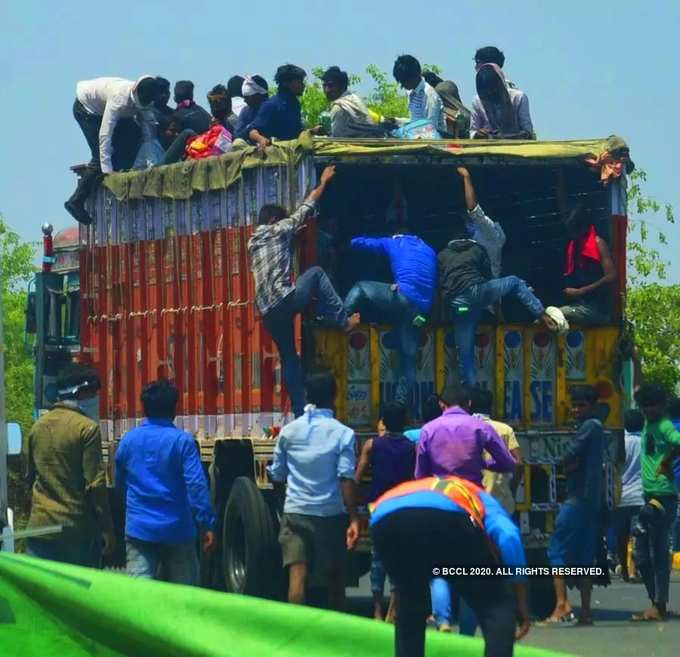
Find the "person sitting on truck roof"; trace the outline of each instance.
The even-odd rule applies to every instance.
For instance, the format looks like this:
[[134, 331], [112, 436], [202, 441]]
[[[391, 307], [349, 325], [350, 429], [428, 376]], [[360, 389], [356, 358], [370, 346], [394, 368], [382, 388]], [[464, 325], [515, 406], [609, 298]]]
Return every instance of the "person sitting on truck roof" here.
[[472, 114], [470, 130], [470, 136], [475, 139], [520, 139], [531, 140], [536, 139], [530, 113], [528, 96], [521, 91], [509, 88], [500, 67], [492, 63], [487, 63], [479, 67], [476, 77], [477, 94], [474, 98], [472, 104]]
[[76, 89], [76, 99], [73, 106], [73, 114], [86, 139], [91, 152], [91, 161], [78, 183], [76, 190], [63, 206], [78, 222], [91, 225], [93, 219], [85, 209], [85, 201], [101, 182], [102, 176], [120, 170], [130, 169], [133, 165], [142, 141], [142, 135], [152, 132], [156, 119], [150, 107], [164, 91], [154, 76], [144, 75], [135, 82], [119, 78], [105, 77], [78, 82]]
[[177, 106], [175, 115], [179, 122], [182, 130], [190, 129], [199, 134], [207, 131], [210, 127], [212, 120], [211, 115], [202, 107], [196, 104], [194, 100], [194, 85], [192, 81], [186, 80], [175, 82], [174, 91], [174, 99]]
[[273, 462], [268, 470], [277, 492], [281, 493], [285, 484], [285, 500], [279, 538], [282, 550], [283, 564], [289, 571], [288, 602], [302, 605], [306, 598], [306, 588], [311, 584], [327, 583], [330, 608], [340, 611], [344, 610], [345, 598], [345, 565], [346, 549], [353, 549], [359, 537], [359, 525], [356, 506], [356, 489], [354, 478], [356, 464], [355, 437], [353, 430], [333, 417], [338, 384], [330, 371], [325, 370], [311, 374], [305, 383], [307, 403], [305, 414], [282, 428], [274, 452]]
[[[599, 531], [599, 520], [604, 488], [603, 458], [605, 449], [605, 437], [602, 423], [596, 416], [599, 393], [595, 387], [585, 385], [571, 387], [572, 412], [578, 424], [578, 430], [574, 440], [567, 450], [562, 461], [567, 482], [567, 497], [558, 514], [548, 549], [548, 557], [551, 567], [593, 567], [595, 563], [596, 547]], [[589, 577], [576, 578], [581, 597], [581, 611], [577, 621], [568, 599], [566, 579], [562, 576], [553, 576], [556, 599], [556, 607], [544, 623], [549, 624], [571, 624], [592, 625], [591, 599], [592, 581]]]
[[376, 322], [391, 322], [398, 333], [399, 339], [400, 366], [395, 399], [410, 408], [416, 377], [416, 358], [420, 333], [419, 326], [425, 322], [424, 316], [431, 312], [437, 279], [437, 264], [436, 255], [432, 248], [416, 235], [408, 234], [406, 226], [400, 226], [397, 233], [391, 237], [372, 238], [368, 237], [358, 237], [351, 240], [351, 248], [389, 257], [394, 284], [375, 281], [359, 281], [348, 292], [345, 299], [345, 307], [349, 315], [357, 311]]
[[436, 130], [445, 135], [447, 129], [442, 100], [436, 91], [425, 80], [422, 76], [421, 66], [418, 60], [410, 55], [401, 55], [396, 59], [393, 69], [393, 75], [395, 79], [408, 93], [408, 102], [411, 121], [424, 119], [430, 121]]
[[[433, 573], [452, 566], [449, 573], [441, 573], [453, 583], [479, 619], [486, 645], [484, 654], [500, 657], [512, 657], [514, 642], [528, 633], [530, 627], [526, 591], [526, 577], [514, 570], [526, 566], [526, 558], [519, 529], [495, 499], [480, 487], [461, 477], [446, 476], [426, 478], [404, 483], [388, 491], [371, 506], [370, 528], [376, 551], [384, 563], [388, 575], [395, 584], [398, 610], [395, 626], [395, 657], [423, 657], [425, 653], [425, 632], [428, 613], [428, 585]], [[483, 577], [454, 575], [454, 567], [461, 569], [483, 568], [495, 572], [498, 567], [513, 569], [512, 575]]]
[[330, 105], [330, 136], [340, 138], [363, 137], [384, 137], [388, 129], [374, 123], [368, 109], [359, 95], [348, 92], [349, 78], [348, 74], [337, 66], [331, 66], [324, 73], [321, 79], [323, 91]]
[[208, 92], [207, 97], [212, 117], [212, 122], [220, 125], [234, 135], [234, 128], [230, 118], [232, 114], [232, 101], [227, 89], [223, 84], [216, 85]]
[[444, 301], [450, 308], [454, 318], [454, 334], [462, 380], [471, 385], [476, 383], [476, 373], [474, 363], [474, 340], [483, 309], [494, 305], [506, 297], [513, 297], [526, 308], [534, 319], [539, 320], [550, 330], [563, 332], [568, 329], [568, 324], [559, 309], [554, 307], [545, 308], [523, 280], [514, 275], [494, 279], [488, 250], [478, 242], [467, 238], [452, 239], [438, 255], [440, 287]]
[[170, 85], [170, 81], [157, 75], [156, 79], [159, 89], [158, 94], [153, 103], [152, 110], [156, 116], [157, 120], [162, 116], [166, 116], [171, 115], [174, 111], [168, 104], [171, 96]]
[[156, 579], [160, 568], [166, 580], [177, 584], [198, 585], [199, 567], [196, 542], [198, 526], [202, 534], [202, 545], [204, 552], [209, 553], [215, 546], [215, 519], [206, 478], [194, 437], [174, 426], [179, 394], [174, 384], [162, 379], [145, 386], [140, 397], [146, 418], [144, 422], [124, 435], [116, 451], [115, 460], [116, 487], [125, 500], [126, 516], [125, 526], [127, 569], [129, 575], [142, 578]]
[[[369, 438], [364, 442], [355, 474], [355, 482], [359, 485], [370, 466], [372, 482], [369, 502], [374, 502], [388, 490], [401, 483], [413, 479], [415, 467], [415, 444], [403, 435], [406, 424], [407, 410], [405, 406], [396, 402], [386, 402], [382, 408], [378, 425], [379, 437]], [[374, 619], [384, 620], [383, 601], [385, 578], [384, 565], [373, 549], [370, 576], [374, 607]], [[389, 609], [394, 610], [394, 590], [391, 590]], [[380, 434], [384, 429], [384, 435]]]
[[272, 139], [291, 140], [298, 137], [303, 128], [300, 102], [299, 97], [304, 93], [306, 72], [298, 66], [288, 64], [278, 67], [275, 77], [275, 81], [278, 86], [278, 92], [262, 104], [251, 126], [249, 137], [252, 142], [258, 145], [259, 150], [263, 150], [270, 144]]
[[[474, 57], [475, 71], [478, 71], [482, 65], [492, 63], [490, 64], [495, 64], [501, 69], [503, 69], [505, 62], [505, 57], [503, 52], [495, 46], [489, 46], [485, 47], [482, 47], [477, 50]], [[511, 89], [518, 89], [517, 85], [506, 77], [506, 84]]]
[[595, 227], [585, 213], [576, 207], [565, 222], [570, 239], [566, 251], [566, 261], [564, 274], [566, 285], [564, 293], [568, 303], [560, 308], [569, 322], [586, 325], [601, 325], [611, 321], [612, 287], [617, 278], [615, 265], [606, 241], [598, 235]]
[[230, 96], [232, 105], [232, 114], [229, 118], [231, 124], [235, 126], [241, 113], [245, 108], [247, 104], [242, 90], [245, 79], [243, 76], [237, 75], [233, 75], [227, 82], [227, 90]]
[[28, 479], [32, 486], [32, 500], [28, 529], [35, 529], [61, 526], [61, 531], [27, 539], [27, 555], [89, 567], [99, 567], [101, 554], [109, 555], [113, 552], [115, 543], [112, 519], [109, 507], [105, 471], [102, 459], [100, 425], [88, 416], [94, 403], [96, 407], [100, 381], [98, 374], [93, 370], [78, 364], [70, 364], [65, 367], [57, 377], [58, 402], [34, 424], [28, 437], [27, 456]]
[[251, 76], [249, 75], [243, 80], [241, 92], [243, 96], [244, 106], [240, 112], [235, 127], [234, 137], [248, 141], [251, 126], [264, 102], [268, 100], [269, 96], [268, 89], [268, 83], [262, 76], [256, 75]]
[[424, 71], [422, 74], [426, 82], [436, 91], [443, 103], [443, 110], [446, 127], [446, 131], [445, 136], [452, 138], [468, 138], [471, 113], [469, 109], [464, 106], [460, 97], [458, 87], [455, 82], [448, 80], [444, 80], [432, 71]]
[[294, 335], [294, 316], [304, 311], [316, 298], [319, 314], [341, 328], [350, 330], [360, 321], [359, 313], [348, 315], [339, 296], [324, 271], [319, 266], [311, 267], [300, 275], [293, 284], [292, 278], [293, 242], [296, 233], [303, 228], [308, 217], [313, 214], [327, 186], [335, 174], [335, 166], [327, 166], [322, 173], [319, 184], [290, 217], [284, 208], [276, 205], [265, 205], [260, 209], [257, 228], [248, 243], [250, 267], [255, 280], [255, 302], [264, 324], [269, 331], [279, 351], [283, 379], [292, 402], [293, 411], [296, 417], [302, 414], [304, 402], [304, 389], [300, 358], [296, 351]]

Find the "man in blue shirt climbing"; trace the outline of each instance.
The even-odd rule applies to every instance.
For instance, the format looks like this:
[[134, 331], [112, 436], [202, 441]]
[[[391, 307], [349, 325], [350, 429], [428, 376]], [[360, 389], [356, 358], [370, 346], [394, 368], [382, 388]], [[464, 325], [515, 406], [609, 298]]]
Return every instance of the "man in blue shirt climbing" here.
[[140, 396], [147, 420], [123, 437], [116, 453], [116, 486], [126, 497], [126, 550], [128, 575], [154, 579], [161, 571], [165, 580], [180, 584], [197, 585], [199, 568], [196, 547], [197, 524], [202, 533], [202, 545], [205, 553], [212, 551], [215, 545], [215, 520], [206, 479], [195, 442], [191, 435], [175, 427], [174, 422], [179, 395], [176, 387], [168, 380], [159, 380], [146, 386]]
[[419, 326], [425, 322], [424, 316], [431, 312], [435, 287], [437, 283], [437, 257], [432, 248], [416, 235], [406, 233], [406, 226], [401, 226], [396, 234], [390, 237], [358, 237], [351, 240], [351, 248], [385, 256], [389, 259], [393, 280], [393, 284], [376, 281], [359, 281], [349, 291], [345, 300], [345, 308], [349, 315], [359, 311], [363, 320], [391, 323], [399, 336], [400, 365], [395, 400], [411, 408], [413, 404], [412, 396], [416, 377], [416, 358], [419, 335]]

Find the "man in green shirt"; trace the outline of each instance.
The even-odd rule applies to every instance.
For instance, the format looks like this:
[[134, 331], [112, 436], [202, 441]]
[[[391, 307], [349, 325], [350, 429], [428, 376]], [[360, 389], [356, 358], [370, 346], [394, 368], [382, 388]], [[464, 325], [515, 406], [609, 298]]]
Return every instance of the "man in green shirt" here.
[[73, 364], [66, 367], [57, 379], [58, 403], [35, 423], [28, 438], [27, 449], [28, 476], [33, 486], [31, 512], [28, 527], [32, 529], [61, 525], [61, 532], [29, 538], [27, 542], [27, 553], [32, 556], [73, 564], [94, 567], [98, 566], [103, 544], [104, 554], [113, 551], [113, 529], [107, 494], [105, 471], [102, 460], [101, 437], [98, 423], [88, 417], [84, 411], [90, 401], [95, 399], [100, 387], [100, 379], [95, 371], [77, 364]]
[[676, 514], [677, 492], [672, 476], [668, 476], [665, 465], [676, 448], [680, 447], [680, 433], [675, 428], [667, 413], [667, 394], [661, 386], [650, 384], [641, 387], [635, 394], [635, 399], [646, 419], [641, 442], [641, 470], [645, 505], [640, 512], [635, 551], [635, 560], [653, 606], [641, 613], [633, 616], [633, 620], [644, 621], [657, 621], [666, 619], [670, 574], [669, 544], [671, 528]]

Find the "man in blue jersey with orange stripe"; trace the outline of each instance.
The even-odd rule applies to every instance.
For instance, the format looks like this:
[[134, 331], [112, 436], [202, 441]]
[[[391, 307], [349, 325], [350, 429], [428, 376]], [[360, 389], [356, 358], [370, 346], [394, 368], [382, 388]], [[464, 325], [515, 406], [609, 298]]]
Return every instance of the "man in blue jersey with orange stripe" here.
[[485, 640], [485, 657], [512, 657], [515, 640], [527, 635], [529, 624], [525, 578], [515, 573], [509, 576], [498, 575], [499, 568], [512, 569], [527, 566], [519, 530], [498, 502], [482, 488], [467, 480], [457, 477], [430, 477], [399, 485], [387, 492], [372, 505], [371, 530], [375, 548], [396, 588], [397, 600], [397, 616], [395, 632], [395, 657], [423, 657], [425, 645], [425, 621], [429, 613], [428, 588], [431, 577], [443, 575], [454, 582], [461, 595], [477, 615]]

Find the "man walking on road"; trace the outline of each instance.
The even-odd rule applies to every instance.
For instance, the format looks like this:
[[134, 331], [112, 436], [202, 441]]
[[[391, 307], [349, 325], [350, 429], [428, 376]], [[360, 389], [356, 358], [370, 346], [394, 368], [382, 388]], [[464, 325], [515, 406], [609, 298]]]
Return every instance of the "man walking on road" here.
[[179, 396], [175, 385], [166, 380], [160, 380], [145, 386], [141, 398], [146, 418], [143, 424], [128, 432], [121, 441], [116, 454], [116, 488], [126, 496], [126, 537], [127, 571], [131, 576], [156, 579], [160, 573], [163, 579], [179, 584], [198, 585], [199, 567], [196, 546], [196, 524], [202, 532], [202, 546], [205, 553], [211, 552], [215, 545], [215, 520], [206, 479], [194, 437], [173, 425]]
[[27, 454], [28, 476], [33, 485], [31, 513], [28, 524], [29, 529], [58, 525], [62, 526], [62, 532], [27, 539], [27, 554], [46, 559], [97, 568], [102, 552], [101, 541], [103, 537], [103, 554], [110, 554], [114, 547], [113, 528], [107, 493], [105, 472], [102, 460], [100, 425], [85, 414], [89, 401], [95, 400], [101, 383], [95, 371], [77, 364], [66, 366], [57, 379], [58, 401], [53, 408], [36, 422], [28, 437]]
[[322, 173], [319, 185], [311, 192], [303, 204], [289, 218], [285, 209], [275, 205], [265, 205], [260, 210], [257, 229], [249, 241], [248, 248], [251, 269], [255, 282], [257, 308], [279, 351], [283, 376], [296, 418], [302, 414], [304, 399], [304, 385], [300, 358], [295, 347], [294, 332], [294, 317], [305, 310], [311, 303], [313, 299], [317, 300], [318, 314], [340, 327], [350, 331], [361, 319], [358, 313], [348, 316], [342, 302], [325, 272], [318, 266], [310, 268], [292, 282], [293, 241], [296, 233], [303, 228], [308, 217], [314, 213], [327, 186], [335, 175], [335, 166], [327, 166]]
[[328, 586], [329, 607], [342, 612], [345, 602], [345, 567], [346, 550], [354, 547], [359, 535], [354, 477], [356, 461], [354, 432], [333, 417], [337, 387], [335, 379], [329, 371], [321, 371], [308, 377], [306, 384], [307, 402], [304, 415], [283, 427], [276, 445], [273, 463], [268, 469], [275, 486], [280, 492], [286, 483], [284, 508], [279, 539], [282, 548], [283, 564], [289, 571], [288, 601], [295, 604], [304, 604], [308, 586], [324, 583]]

